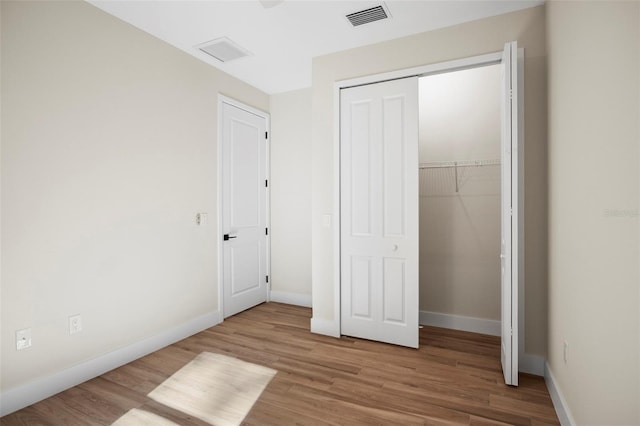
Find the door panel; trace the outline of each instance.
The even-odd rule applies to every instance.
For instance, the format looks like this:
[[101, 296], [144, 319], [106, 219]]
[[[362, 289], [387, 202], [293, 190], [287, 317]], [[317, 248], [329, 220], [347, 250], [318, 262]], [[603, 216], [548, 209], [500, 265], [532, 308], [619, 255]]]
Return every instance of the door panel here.
[[383, 236], [388, 237], [403, 237], [404, 233], [406, 212], [404, 199], [405, 169], [405, 144], [397, 143], [396, 135], [403, 135], [404, 113], [403, 109], [405, 100], [404, 96], [383, 99], [383, 144], [384, 148], [383, 157], [383, 176], [384, 184], [383, 188], [384, 220]]
[[518, 81], [517, 42], [506, 43], [504, 48], [502, 61], [503, 73], [503, 105], [501, 152], [501, 179], [502, 183], [501, 198], [501, 275], [501, 361], [506, 384], [517, 386], [518, 382], [518, 249], [518, 202], [519, 198], [518, 187], [519, 172], [518, 163], [518, 149], [519, 145], [518, 130]]
[[242, 293], [253, 290], [258, 288], [264, 279], [260, 280], [260, 268], [248, 268], [247, 265], [258, 265], [260, 261], [260, 245], [256, 244], [251, 244], [241, 245], [237, 242], [235, 246], [229, 248], [231, 259], [231, 282], [232, 286], [231, 291], [231, 296], [234, 297]]
[[405, 267], [406, 263], [404, 259], [384, 258], [383, 265], [384, 270], [383, 279], [384, 286], [383, 287], [384, 309], [383, 320], [386, 322], [393, 322], [401, 324], [405, 323], [406, 319], [404, 298], [406, 291]]
[[230, 150], [231, 157], [228, 165], [231, 169], [230, 194], [232, 210], [231, 215], [231, 227], [246, 227], [259, 225], [261, 210], [258, 205], [261, 200], [260, 193], [264, 187], [258, 184], [264, 179], [259, 176], [264, 170], [260, 163], [260, 158], [261, 151], [259, 145], [265, 143], [257, 123], [249, 123], [232, 117], [229, 121], [230, 127]]
[[222, 231], [230, 237], [222, 243], [223, 259], [222, 271], [223, 285], [224, 318], [233, 315], [267, 300], [267, 285], [266, 281], [267, 269], [266, 258], [267, 238], [265, 234], [266, 224], [266, 189], [264, 184], [266, 177], [266, 119], [237, 107], [223, 102], [222, 107], [222, 165]]
[[355, 102], [352, 106], [351, 112], [352, 132], [351, 139], [350, 166], [349, 171], [351, 183], [351, 232], [353, 236], [371, 236], [371, 216], [372, 212], [371, 205], [372, 191], [371, 180], [371, 148], [368, 142], [370, 125], [371, 102], [367, 100], [362, 102]]
[[418, 348], [418, 80], [414, 77], [341, 90], [341, 334]]
[[371, 272], [371, 257], [352, 256], [351, 260], [352, 264], [351, 268], [352, 298], [352, 315], [356, 317], [368, 319], [372, 319], [371, 298], [372, 279]]

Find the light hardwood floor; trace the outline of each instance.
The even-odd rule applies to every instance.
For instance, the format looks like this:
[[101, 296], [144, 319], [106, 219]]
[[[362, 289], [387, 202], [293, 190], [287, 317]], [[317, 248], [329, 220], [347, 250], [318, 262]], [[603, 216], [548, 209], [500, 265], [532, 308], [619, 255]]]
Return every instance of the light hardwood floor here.
[[[208, 425], [189, 396], [191, 387], [198, 388], [199, 379], [163, 403], [151, 397], [166, 383], [193, 369], [193, 364], [202, 353], [224, 355], [257, 365], [261, 372], [272, 370], [275, 374], [244, 419], [243, 424], [256, 425], [376, 424], [381, 425], [446, 424], [495, 425], [559, 425], [543, 378], [521, 373], [519, 387], [513, 388], [503, 384], [499, 358], [499, 338], [471, 333], [428, 327], [420, 330], [420, 349], [416, 350], [347, 337], [336, 339], [309, 333], [310, 309], [275, 303], [266, 303], [227, 319], [223, 323], [36, 404], [0, 419], [1, 425], [96, 425], [127, 424]], [[198, 395], [209, 395], [210, 389], [201, 384]], [[240, 385], [228, 383], [225, 392], [229, 393]]]

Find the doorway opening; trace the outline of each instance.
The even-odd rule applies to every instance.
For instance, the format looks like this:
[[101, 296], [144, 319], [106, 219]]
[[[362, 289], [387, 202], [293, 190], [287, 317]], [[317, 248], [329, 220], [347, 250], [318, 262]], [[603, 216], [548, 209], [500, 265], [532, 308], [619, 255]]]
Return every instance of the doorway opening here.
[[419, 218], [420, 324], [500, 336], [501, 255], [501, 65], [495, 64], [486, 66], [421, 77], [419, 79]]

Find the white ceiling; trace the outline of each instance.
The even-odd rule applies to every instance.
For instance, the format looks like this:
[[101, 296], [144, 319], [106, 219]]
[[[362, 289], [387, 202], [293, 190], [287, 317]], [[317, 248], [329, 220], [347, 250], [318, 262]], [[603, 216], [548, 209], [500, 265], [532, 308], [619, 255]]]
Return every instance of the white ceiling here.
[[[305, 0], [263, 1], [255, 0], [137, 1], [89, 0], [93, 5], [238, 78], [269, 94], [278, 93], [311, 86], [312, 58], [317, 56], [396, 38], [540, 5], [545, 0], [500, 0], [496, 1], [474, 0], [415, 1], [389, 0], [385, 1], [392, 18], [353, 28], [346, 18], [347, 14], [380, 4], [380, 2], [366, 0], [352, 1]], [[253, 54], [231, 62], [222, 63], [193, 47], [224, 35]]]

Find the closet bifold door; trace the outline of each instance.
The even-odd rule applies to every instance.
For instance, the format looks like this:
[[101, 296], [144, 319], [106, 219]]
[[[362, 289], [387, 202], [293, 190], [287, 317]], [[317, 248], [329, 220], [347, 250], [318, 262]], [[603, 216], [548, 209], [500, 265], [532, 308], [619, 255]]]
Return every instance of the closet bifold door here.
[[502, 61], [503, 74], [502, 119], [501, 155], [501, 255], [501, 361], [506, 385], [518, 386], [518, 284], [519, 262], [518, 239], [519, 195], [518, 191], [519, 181], [519, 171], [518, 86], [518, 50], [516, 41], [505, 44]]
[[418, 77], [412, 77], [350, 88], [341, 90], [340, 164], [341, 266], [341, 334], [416, 348], [418, 347], [418, 161]]

